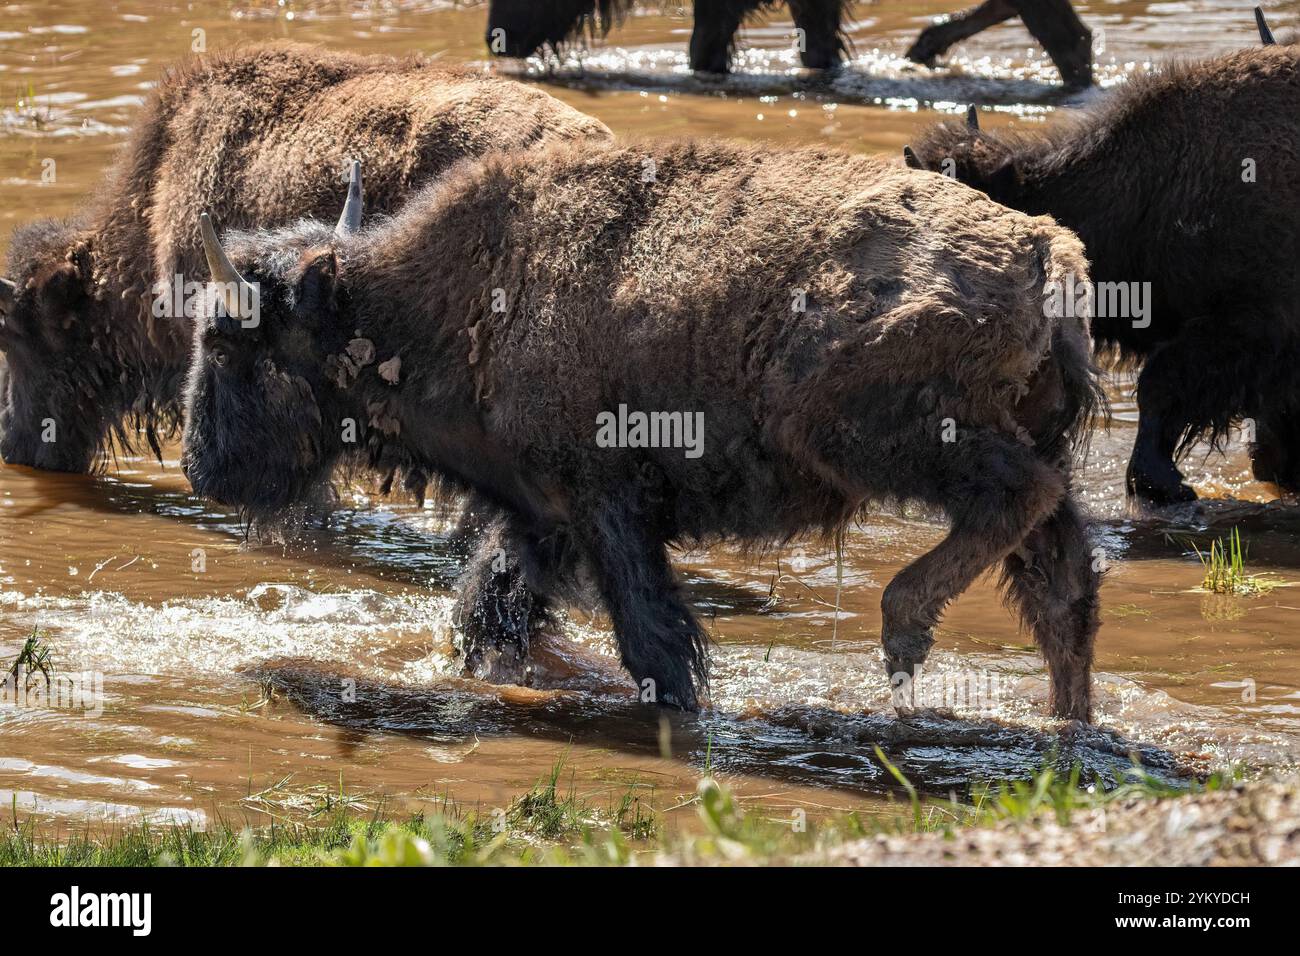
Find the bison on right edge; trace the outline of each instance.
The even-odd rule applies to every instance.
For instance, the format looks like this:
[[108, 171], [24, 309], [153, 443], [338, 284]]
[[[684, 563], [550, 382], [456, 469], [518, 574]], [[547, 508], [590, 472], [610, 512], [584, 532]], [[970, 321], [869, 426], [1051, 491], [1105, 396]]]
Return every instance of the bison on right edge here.
[[[621, 148], [587, 145], [502, 154], [459, 167], [388, 223], [355, 235], [320, 222], [228, 236], [229, 254], [205, 225], [206, 256], [226, 296], [197, 330], [187, 392], [183, 466], [196, 491], [258, 515], [290, 506], [358, 442], [377, 460], [397, 460], [477, 493], [499, 509], [536, 605], [558, 600], [572, 581], [591, 578], [613, 623], [621, 658], [647, 700], [691, 710], [707, 681], [707, 636], [681, 594], [668, 546], [725, 540], [760, 545], [842, 528], [869, 501], [908, 500], [944, 510], [952, 521], [948, 537], [897, 575], [882, 594], [882, 638], [889, 675], [911, 674], [926, 658], [944, 608], [988, 568], [1001, 564], [1009, 594], [1049, 665], [1053, 714], [1087, 721], [1099, 580], [1070, 483], [1072, 455], [1100, 401], [1090, 359], [1086, 315], [1062, 315], [1047, 306], [1051, 287], [1088, 274], [1079, 241], [1049, 219], [1015, 213], [948, 179], [824, 150], [781, 150], [725, 144], [647, 142]], [[239, 322], [245, 290], [261, 290], [261, 323], [252, 329]]]
[[[1222, 440], [1233, 423], [1248, 418], [1256, 423], [1252, 454], [1255, 476], [1300, 493], [1300, 269], [1300, 46], [1275, 44], [1260, 16], [1265, 45], [1198, 63], [1173, 65], [1126, 83], [1083, 117], [1041, 132], [981, 131], [972, 109], [968, 122], [941, 124], [904, 152], [909, 164], [948, 173], [1006, 205], [1032, 214], [1047, 214], [1076, 231], [1085, 243], [1098, 293], [1092, 327], [1098, 345], [1131, 366], [1142, 365], [1137, 388], [1140, 422], [1127, 474], [1128, 493], [1156, 505], [1195, 500], [1176, 463], [1198, 439]], [[1122, 291], [1141, 297], [1142, 315], [1122, 308], [1123, 297], [1104, 293]]]

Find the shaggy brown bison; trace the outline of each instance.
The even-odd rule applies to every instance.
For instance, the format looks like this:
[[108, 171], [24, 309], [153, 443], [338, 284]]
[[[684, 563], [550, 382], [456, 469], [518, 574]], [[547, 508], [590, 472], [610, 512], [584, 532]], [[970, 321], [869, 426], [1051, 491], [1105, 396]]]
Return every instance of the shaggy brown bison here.
[[277, 225], [337, 209], [348, 159], [363, 159], [374, 172], [368, 189], [374, 209], [392, 211], [409, 192], [464, 157], [496, 148], [527, 147], [547, 139], [607, 139], [607, 127], [531, 87], [481, 75], [446, 71], [412, 59], [365, 58], [288, 44], [246, 48], [193, 59], [169, 70], [150, 96], [130, 141], [86, 214], [73, 222], [42, 221], [17, 230], [12, 241], [8, 279], [0, 281], [0, 348], [9, 360], [4, 394], [0, 396], [0, 453], [7, 462], [65, 471], [87, 471], [114, 437], [128, 447], [140, 426], [156, 454], [160, 435], [175, 425], [192, 324], [176, 311], [182, 290], [174, 281], [206, 276], [193, 209], [202, 205], [227, 226]]
[[[380, 228], [340, 238], [321, 222], [210, 239], [209, 258], [228, 304], [202, 323], [187, 389], [183, 468], [198, 492], [259, 515], [294, 503], [354, 444], [483, 495], [501, 510], [504, 539], [535, 603], [519, 609], [518, 624], [581, 578], [593, 580], [612, 621], [622, 660], [648, 700], [693, 709], [706, 675], [706, 637], [679, 593], [666, 549], [673, 544], [729, 540], [758, 545], [842, 527], [867, 501], [908, 500], [945, 510], [953, 525], [944, 542], [901, 572], [883, 593], [883, 645], [890, 674], [909, 672], [927, 656], [943, 608], [989, 566], [1001, 561], [1009, 593], [1042, 648], [1052, 679], [1052, 710], [1061, 717], [1087, 719], [1098, 582], [1069, 482], [1071, 454], [1100, 399], [1090, 364], [1086, 316], [1062, 316], [1044, 306], [1047, 286], [1087, 272], [1079, 241], [1056, 223], [1005, 209], [949, 179], [825, 150], [786, 150], [721, 144], [648, 142], [622, 148], [555, 147], [540, 155], [501, 154], [458, 168]], [[245, 329], [238, 288], [260, 291], [261, 322]]]
[[949, 172], [999, 202], [1031, 214], [1049, 214], [1078, 233], [1087, 248], [1096, 287], [1092, 329], [1100, 346], [1141, 369], [1137, 390], [1141, 420], [1127, 475], [1129, 493], [1157, 504], [1195, 499], [1176, 463], [1198, 438], [1222, 439], [1233, 422], [1247, 417], [1256, 423], [1255, 473], [1293, 492], [1300, 491], [1300, 392], [1293, 379], [1300, 360], [1300, 275], [1300, 46], [1268, 45], [1197, 63], [1175, 64], [1125, 84], [1088, 113], [1040, 132], [981, 132], [977, 122], [943, 124], [931, 130], [906, 154], [909, 164]]

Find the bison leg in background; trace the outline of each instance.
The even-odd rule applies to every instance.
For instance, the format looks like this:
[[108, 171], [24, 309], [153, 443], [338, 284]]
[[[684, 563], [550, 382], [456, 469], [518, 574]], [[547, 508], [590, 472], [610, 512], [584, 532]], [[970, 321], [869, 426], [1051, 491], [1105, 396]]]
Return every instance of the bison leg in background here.
[[548, 597], [537, 585], [536, 574], [530, 576], [527, 570], [540, 564], [536, 543], [513, 527], [510, 517], [487, 509], [482, 499], [473, 498], [465, 513], [474, 515], [479, 531], [477, 545], [462, 577], [453, 619], [461, 631], [465, 674], [492, 683], [528, 684], [532, 673], [529, 657], [532, 636], [550, 621]]
[[1252, 333], [1258, 322], [1231, 322], [1221, 317], [1205, 317], [1184, 323], [1177, 337], [1160, 345], [1147, 357], [1137, 382], [1138, 431], [1127, 472], [1127, 493], [1158, 506], [1197, 500], [1175, 462], [1188, 434], [1224, 434], [1233, 418], [1256, 410], [1264, 404], [1258, 385], [1260, 356], [1277, 354], [1277, 344]]
[[958, 428], [961, 436], [956, 443], [940, 444], [935, 453], [913, 459], [910, 476], [925, 490], [924, 497], [945, 508], [952, 524], [948, 536], [934, 549], [903, 569], [886, 588], [882, 600], [882, 641], [891, 682], [899, 674], [914, 675], [916, 666], [924, 662], [934, 641], [932, 631], [948, 603], [968, 588], [982, 572], [1002, 561], [1041, 522], [1056, 511], [1067, 490], [1067, 479], [1060, 469], [1038, 459], [1028, 445], [985, 429]]
[[925, 28], [905, 55], [908, 59], [929, 67], [933, 66], [936, 59], [956, 44], [993, 26], [1017, 15], [1017, 10], [1009, 0], [987, 0], [979, 6], [953, 14], [948, 20]]
[[694, 0], [694, 25], [689, 46], [689, 64], [692, 71], [723, 74], [730, 72], [730, 62], [734, 47], [734, 39], [745, 15], [758, 5], [754, 0]]
[[801, 51], [801, 61], [805, 67], [812, 69], [832, 69], [842, 62], [844, 46], [841, 36], [841, 23], [843, 0], [789, 0], [790, 11], [796, 28], [802, 31], [803, 45]]
[[1057, 67], [1066, 86], [1081, 88], [1092, 85], [1092, 34], [1079, 18], [1068, 0], [1010, 0], [1027, 28], [1043, 47]]
[[643, 700], [687, 710], [697, 710], [696, 682], [703, 687], [707, 682], [707, 638], [680, 594], [678, 581], [670, 565], [663, 536], [651, 529], [646, 513], [632, 495], [602, 501], [589, 521], [582, 522], [588, 555], [603, 602], [611, 618], [623, 665], [635, 680]]
[[[1276, 407], [1267, 409], [1255, 416], [1255, 436], [1249, 448], [1253, 475], [1257, 480], [1276, 484], [1286, 493], [1294, 496], [1300, 493], [1300, 414], [1289, 408]], [[1286, 367], [1294, 369], [1295, 364], [1287, 363]]]
[[1183, 323], [1176, 338], [1162, 344], [1148, 356], [1137, 381], [1138, 431], [1127, 473], [1128, 493], [1159, 505], [1196, 500], [1196, 494], [1184, 481], [1175, 459], [1192, 439], [1204, 436], [1225, 437], [1232, 422], [1246, 416], [1265, 422], [1266, 432], [1274, 431], [1286, 417], [1286, 402], [1294, 387], [1292, 380], [1296, 351], [1279, 332], [1287, 328], [1287, 321], [1276, 318], [1272, 306], [1244, 307], [1236, 316], [1210, 315]]
[[988, 0], [977, 7], [953, 15], [948, 21], [926, 28], [907, 52], [907, 59], [933, 67], [935, 59], [955, 44], [1014, 16], [1020, 16], [1026, 27], [1053, 60], [1067, 86], [1081, 88], [1092, 84], [1092, 34], [1076, 14], [1068, 0]]
[[1036, 527], [1019, 547], [1005, 559], [1003, 580], [1012, 603], [1018, 608], [1023, 624], [1032, 632], [1047, 665], [1050, 677], [1050, 707], [1055, 717], [1090, 721], [1091, 701], [1090, 674], [1095, 638], [1100, 623], [1099, 606], [1100, 574], [1093, 569], [1087, 532], [1076, 504], [1068, 495], [1049, 518]]

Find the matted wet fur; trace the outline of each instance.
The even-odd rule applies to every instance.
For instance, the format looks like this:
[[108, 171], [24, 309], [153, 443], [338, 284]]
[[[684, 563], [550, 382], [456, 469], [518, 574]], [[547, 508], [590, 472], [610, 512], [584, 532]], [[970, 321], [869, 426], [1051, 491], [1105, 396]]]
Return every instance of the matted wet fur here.
[[[713, 73], [727, 73], [736, 51], [736, 33], [744, 23], [783, 5], [788, 7], [796, 28], [803, 30], [803, 46], [799, 53], [804, 66], [815, 69], [829, 69], [839, 64], [849, 46], [843, 27], [851, 0], [695, 0], [693, 7], [694, 26], [689, 46], [689, 63], [692, 70]], [[555, 52], [583, 39], [606, 35], [638, 5], [637, 0], [490, 0], [486, 36], [487, 48], [494, 54], [523, 59], [545, 48]]]
[[1252, 452], [1256, 476], [1300, 493], [1300, 392], [1294, 372], [1300, 364], [1300, 93], [1300, 46], [1284, 44], [1252, 48], [1202, 62], [1172, 64], [1122, 85], [1079, 118], [1063, 118], [1044, 132], [979, 131], [959, 122], [932, 128], [914, 146], [919, 163], [937, 171], [950, 159], [955, 176], [1004, 204], [1032, 214], [1049, 214], [1078, 233], [1086, 245], [1095, 282], [1151, 283], [1149, 326], [1137, 327], [1129, 318], [1097, 315], [1092, 326], [1098, 345], [1126, 364], [1143, 366], [1138, 382], [1140, 426], [1128, 473], [1129, 492], [1158, 504], [1195, 499], [1175, 463], [1200, 438], [1220, 442], [1234, 421], [1253, 418], [1257, 434]]
[[139, 426], [157, 455], [160, 437], [177, 425], [181, 385], [190, 350], [191, 319], [154, 316], [154, 284], [206, 279], [194, 209], [207, 209], [221, 227], [277, 226], [304, 217], [336, 216], [346, 189], [346, 160], [361, 159], [370, 171], [365, 192], [370, 211], [391, 212], [410, 192], [462, 158], [497, 148], [525, 148], [547, 140], [608, 139], [607, 127], [530, 86], [410, 59], [355, 56], [291, 43], [236, 48], [190, 59], [169, 69], [150, 95], [129, 141], [82, 220], [46, 221], [20, 228], [13, 237], [8, 274], [15, 286], [0, 286], [0, 348], [8, 358], [7, 393], [0, 396], [0, 453], [7, 462], [65, 471], [87, 471], [114, 438], [129, 448]]
[[[613, 622], [623, 662], [649, 700], [691, 708], [706, 680], [707, 638], [680, 595], [667, 546], [721, 540], [756, 543], [839, 529], [867, 502], [890, 497], [943, 508], [953, 523], [946, 541], [902, 571], [885, 591], [883, 642], [891, 675], [924, 661], [945, 604], [1004, 558], [1011, 592], [1049, 662], [1055, 714], [1086, 720], [1098, 581], [1069, 490], [1070, 454], [1102, 400], [1090, 366], [1087, 318], [1058, 318], [1043, 307], [1045, 284], [1087, 270], [1079, 240], [1050, 220], [1015, 213], [946, 178], [829, 150], [654, 141], [622, 147], [553, 147], [538, 155], [498, 155], [460, 166], [379, 228], [341, 239], [322, 223], [226, 236], [232, 261], [273, 306], [252, 330], [223, 315], [205, 322], [189, 379], [183, 466], [197, 491], [259, 514], [290, 505], [347, 451], [350, 431], [377, 461], [397, 459], [477, 492], [506, 515], [501, 541], [541, 608], [579, 568], [591, 575]], [[622, 404], [633, 410], [702, 413], [706, 431], [698, 457], [679, 447], [603, 447], [597, 418]]]

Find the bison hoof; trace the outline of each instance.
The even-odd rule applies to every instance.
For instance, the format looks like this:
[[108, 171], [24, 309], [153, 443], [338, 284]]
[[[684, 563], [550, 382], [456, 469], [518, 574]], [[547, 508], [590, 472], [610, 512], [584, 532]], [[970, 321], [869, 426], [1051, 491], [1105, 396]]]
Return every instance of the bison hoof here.
[[1160, 482], [1143, 475], [1130, 472], [1127, 479], [1128, 495], [1156, 508], [1197, 501], [1197, 495], [1193, 489], [1181, 481], [1167, 482]]
[[525, 650], [520, 645], [511, 643], [477, 645], [466, 654], [463, 672], [465, 676], [494, 684], [512, 684], [529, 687], [534, 675], [534, 670]]
[[886, 673], [895, 688], [900, 683], [913, 680], [917, 676], [916, 670], [927, 659], [934, 640], [931, 628], [902, 630], [886, 627], [882, 636], [882, 643], [884, 648]]

